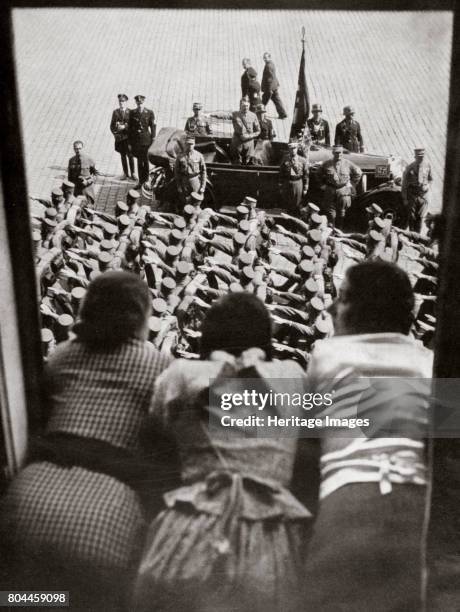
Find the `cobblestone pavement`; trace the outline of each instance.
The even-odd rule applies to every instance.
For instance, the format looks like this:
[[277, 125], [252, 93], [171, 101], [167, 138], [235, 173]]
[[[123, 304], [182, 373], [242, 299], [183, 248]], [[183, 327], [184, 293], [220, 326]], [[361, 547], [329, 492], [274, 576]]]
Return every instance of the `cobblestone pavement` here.
[[[280, 93], [289, 113], [287, 121], [276, 120], [276, 130], [281, 141], [288, 137], [296, 88], [301, 46], [300, 31], [303, 24], [307, 31], [306, 54], [307, 78], [312, 102], [322, 102], [325, 117], [334, 125], [341, 119], [341, 109], [346, 104], [354, 104], [368, 151], [399, 154], [410, 161], [414, 145], [425, 145], [434, 171], [432, 209], [440, 208], [444, 165], [452, 25], [452, 15], [446, 12], [334, 12], [316, 11], [96, 9], [16, 9], [14, 16], [16, 55], [29, 193], [46, 196], [64, 178], [74, 139], [82, 139], [102, 174], [98, 182], [98, 208], [110, 211], [115, 201], [124, 197], [129, 184], [117, 180], [121, 167], [109, 128], [111, 112], [117, 105], [116, 94], [123, 91], [130, 96], [129, 106], [134, 106], [133, 96], [141, 92], [147, 96], [146, 106], [154, 109], [159, 128], [169, 125], [183, 127], [194, 100], [202, 100], [206, 110], [237, 108], [240, 95], [241, 57], [250, 56], [261, 77], [263, 52], [269, 49], [274, 59], [281, 84]], [[276, 113], [270, 103], [269, 113]]]

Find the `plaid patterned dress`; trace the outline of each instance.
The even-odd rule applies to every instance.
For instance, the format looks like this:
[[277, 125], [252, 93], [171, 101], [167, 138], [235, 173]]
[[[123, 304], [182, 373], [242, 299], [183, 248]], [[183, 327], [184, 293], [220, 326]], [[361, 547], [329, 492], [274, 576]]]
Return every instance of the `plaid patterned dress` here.
[[[132, 568], [141, 545], [145, 526], [143, 511], [136, 493], [132, 488], [114, 477], [76, 465], [64, 466], [47, 461], [30, 463], [16, 478], [2, 502], [0, 513], [0, 524], [3, 542], [7, 541], [22, 558], [42, 563], [54, 562], [57, 566], [66, 565], [82, 572], [91, 582], [98, 573], [126, 572]], [[156, 377], [168, 365], [168, 359], [161, 355], [151, 344], [133, 339], [112, 352], [104, 353], [91, 352], [79, 341], [66, 342], [58, 347], [48, 363], [47, 387], [49, 391], [51, 412], [47, 428], [48, 433], [58, 432], [104, 442], [135, 455], [138, 448], [139, 430], [149, 407]]]

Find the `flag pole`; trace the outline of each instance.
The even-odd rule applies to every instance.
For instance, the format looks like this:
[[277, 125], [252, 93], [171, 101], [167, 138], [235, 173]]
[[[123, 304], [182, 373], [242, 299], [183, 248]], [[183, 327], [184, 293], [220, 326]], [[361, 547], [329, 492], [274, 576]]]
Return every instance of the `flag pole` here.
[[309, 115], [310, 106], [308, 89], [305, 71], [305, 53], [306, 31], [304, 26], [302, 26], [301, 33], [302, 50], [299, 70], [298, 85], [295, 101], [293, 116], [290, 133], [290, 138], [295, 138], [299, 132], [305, 128]]

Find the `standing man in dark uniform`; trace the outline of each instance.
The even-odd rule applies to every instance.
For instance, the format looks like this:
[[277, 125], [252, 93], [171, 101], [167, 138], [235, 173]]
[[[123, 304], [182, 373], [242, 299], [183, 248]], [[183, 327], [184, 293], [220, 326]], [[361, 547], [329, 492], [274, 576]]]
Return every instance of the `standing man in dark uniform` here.
[[250, 108], [251, 112], [256, 112], [257, 105], [261, 103], [260, 92], [261, 94], [261, 86], [257, 78], [257, 71], [252, 67], [248, 67], [247, 74], [249, 79], [248, 90], [248, 96], [250, 103]]
[[364, 145], [361, 133], [360, 125], [353, 117], [355, 113], [354, 109], [350, 106], [345, 106], [343, 109], [343, 113], [346, 117], [336, 126], [335, 137], [335, 144], [339, 145], [352, 152], [364, 153]]
[[429, 203], [428, 196], [433, 178], [430, 164], [424, 159], [425, 149], [421, 148], [414, 149], [415, 161], [408, 165], [404, 172], [402, 180], [402, 195], [403, 201], [408, 210], [409, 216], [409, 230], [420, 233], [423, 220], [426, 214]]
[[135, 187], [138, 188], [149, 179], [149, 169], [148, 150], [152, 142], [156, 135], [156, 130], [155, 117], [153, 111], [144, 107], [145, 96], [138, 94], [135, 98], [137, 108], [130, 111], [129, 115], [128, 132], [128, 140], [131, 147], [132, 153], [138, 161], [139, 184]]
[[288, 144], [289, 150], [289, 156], [282, 163], [280, 167], [279, 180], [279, 185], [283, 204], [285, 208], [293, 213], [300, 214], [300, 210], [303, 200], [307, 194], [309, 182], [309, 176], [308, 163], [306, 159], [297, 155], [298, 145], [298, 141], [293, 141]]
[[330, 146], [330, 130], [328, 121], [322, 118], [322, 108], [321, 104], [313, 104], [312, 109], [313, 117], [307, 120], [307, 126], [309, 130], [312, 144]]
[[241, 77], [241, 84], [242, 98], [249, 95], [249, 83], [248, 68], [251, 67], [251, 60], [248, 58], [243, 58], [242, 64], [244, 71]]
[[[115, 149], [120, 155], [123, 170], [123, 174], [119, 180], [127, 180], [129, 177], [136, 181], [135, 172], [135, 165], [134, 158], [130, 150], [128, 142], [128, 131], [129, 115], [130, 111], [127, 107], [128, 96], [125, 94], [118, 94], [119, 108], [113, 111], [110, 125], [110, 129], [115, 139], [114, 143]], [[129, 170], [128, 168], [129, 161]]]
[[68, 167], [68, 180], [75, 185], [75, 196], [83, 195], [89, 200], [91, 204], [95, 203], [94, 181], [98, 173], [96, 169], [94, 161], [88, 156], [82, 152], [84, 145], [82, 141], [78, 140], [73, 143], [75, 155], [69, 160]]
[[333, 145], [333, 159], [323, 162], [319, 174], [319, 178], [324, 192], [323, 203], [322, 202], [323, 211], [327, 216], [329, 222], [341, 229], [343, 225], [346, 212], [351, 205], [351, 201], [354, 190], [362, 175], [361, 169], [353, 163], [347, 160], [343, 159], [343, 147], [340, 145]]
[[175, 164], [174, 173], [178, 193], [181, 201], [182, 207], [190, 202], [192, 192], [204, 194], [206, 183], [206, 167], [203, 155], [194, 149], [195, 142], [195, 138], [190, 135], [186, 137], [185, 146], [185, 151], [177, 157]]
[[209, 120], [201, 113], [203, 106], [200, 102], [194, 102], [192, 107], [193, 111], [193, 116], [188, 118], [185, 125], [184, 131], [191, 135], [211, 135], [212, 131]]
[[259, 139], [272, 141], [276, 136], [273, 126], [272, 121], [267, 118], [265, 106], [262, 104], [258, 104], [256, 108], [256, 114], [259, 122], [260, 128], [260, 134]]
[[271, 54], [265, 51], [263, 58], [265, 65], [262, 78], [261, 88], [263, 93], [262, 98], [262, 102], [266, 107], [269, 100], [271, 99], [275, 105], [279, 119], [285, 119], [287, 115], [278, 92], [279, 86], [279, 82], [276, 75], [275, 65], [271, 59]]

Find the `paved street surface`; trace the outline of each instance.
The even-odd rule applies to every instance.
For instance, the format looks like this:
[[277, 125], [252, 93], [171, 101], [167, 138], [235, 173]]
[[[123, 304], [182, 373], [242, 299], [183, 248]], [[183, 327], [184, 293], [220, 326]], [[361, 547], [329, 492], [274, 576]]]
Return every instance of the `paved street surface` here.
[[[399, 154], [411, 161], [413, 146], [425, 146], [434, 171], [432, 210], [438, 209], [441, 204], [446, 135], [452, 20], [451, 13], [433, 12], [415, 13], [223, 10], [16, 9], [14, 15], [15, 41], [28, 185], [30, 194], [46, 196], [63, 179], [74, 139], [82, 139], [102, 175], [98, 181], [98, 209], [111, 211], [116, 200], [123, 198], [130, 184], [115, 179], [121, 172], [119, 157], [113, 149], [113, 138], [109, 130], [111, 112], [117, 105], [116, 93], [123, 92], [130, 96], [129, 106], [134, 107], [134, 94], [147, 95], [146, 106], [155, 110], [158, 126], [183, 126], [195, 100], [202, 101], [206, 110], [237, 109], [240, 95], [241, 57], [250, 56], [261, 77], [263, 66], [262, 55], [267, 50], [271, 52], [281, 84], [280, 93], [289, 113], [288, 120], [275, 122], [279, 140], [286, 140], [289, 134], [301, 51], [300, 32], [303, 24], [307, 31], [306, 54], [307, 78], [312, 102], [322, 102], [325, 116], [333, 126], [341, 119], [342, 106], [349, 104], [355, 106], [367, 149], [372, 152]], [[269, 102], [269, 114], [276, 115], [273, 105]]]

